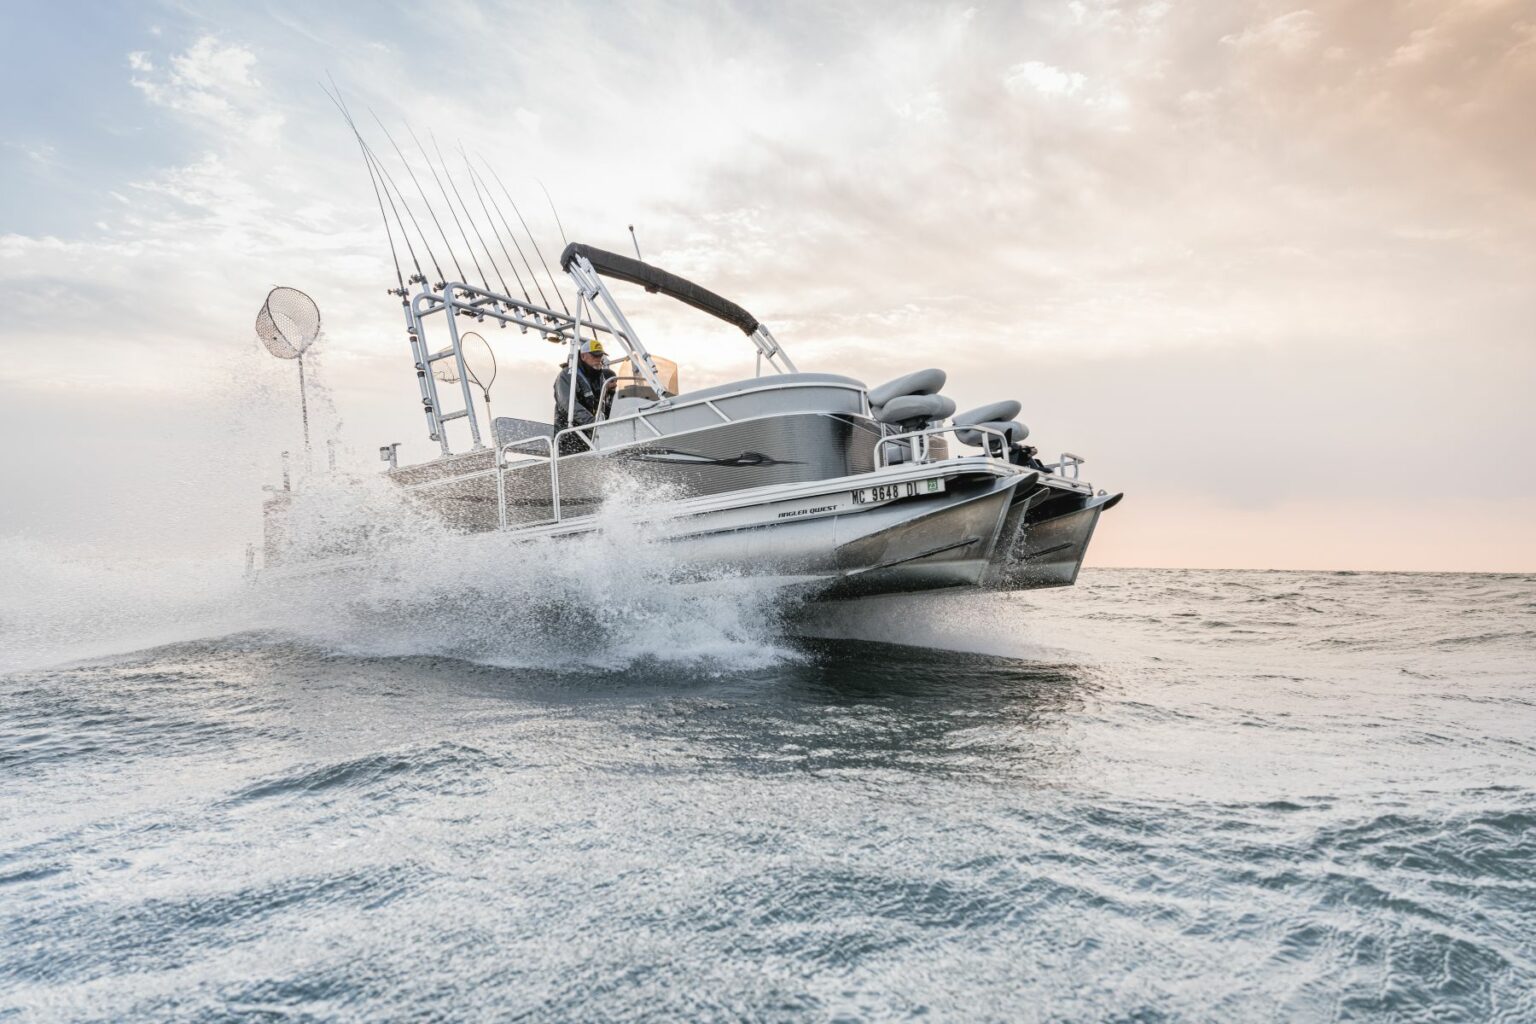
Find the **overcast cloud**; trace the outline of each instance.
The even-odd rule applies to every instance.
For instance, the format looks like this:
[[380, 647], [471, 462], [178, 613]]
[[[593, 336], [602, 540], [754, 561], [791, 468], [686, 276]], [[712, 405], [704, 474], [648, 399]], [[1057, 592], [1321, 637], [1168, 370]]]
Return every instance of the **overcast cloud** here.
[[[1096, 539], [1096, 564], [1535, 570], [1536, 198], [1536, 1], [1295, 3], [1198, 3], [673, 5], [408, 4], [397, 7], [287, 4], [41, 6], [13, 17], [22, 42], [4, 70], [0, 271], [10, 303], [0, 326], [0, 470], [9, 482], [0, 531], [53, 542], [239, 550], [280, 447], [293, 446], [291, 369], [256, 354], [250, 324], [267, 288], [282, 282], [310, 291], [326, 315], [320, 417], [362, 468], [380, 442], [403, 440], [408, 457], [428, 457], [382, 229], [357, 148], [317, 83], [329, 72], [354, 106], [487, 158], [515, 193], [552, 258], [560, 240], [537, 181], [549, 186], [571, 237], [623, 250], [633, 222], [648, 259], [731, 296], [768, 322], [802, 367], [880, 380], [929, 364], [946, 367], [961, 405], [1016, 396], [1040, 446], [1084, 454], [1094, 483], [1129, 494]], [[651, 349], [680, 360], [688, 387], [751, 372], [741, 336], [685, 309], [627, 291], [619, 294]], [[499, 410], [544, 415], [554, 349], [509, 331], [497, 335]]]

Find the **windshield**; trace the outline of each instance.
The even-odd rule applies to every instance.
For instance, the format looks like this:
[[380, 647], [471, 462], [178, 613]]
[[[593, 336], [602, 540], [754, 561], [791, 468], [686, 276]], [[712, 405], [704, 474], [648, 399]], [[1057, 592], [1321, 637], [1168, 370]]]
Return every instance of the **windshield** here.
[[[630, 358], [626, 357], [611, 363], [609, 368], [617, 375], [614, 383], [616, 396], [645, 398], [654, 400], [662, 396], [656, 395]], [[678, 369], [676, 362], [652, 354], [651, 359], [659, 379], [667, 395], [679, 394]]]

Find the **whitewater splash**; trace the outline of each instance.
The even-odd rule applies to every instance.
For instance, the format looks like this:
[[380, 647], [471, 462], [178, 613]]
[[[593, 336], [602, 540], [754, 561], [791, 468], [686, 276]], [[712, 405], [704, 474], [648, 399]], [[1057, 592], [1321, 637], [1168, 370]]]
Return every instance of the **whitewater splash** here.
[[403, 492], [379, 477], [315, 476], [294, 492], [290, 518], [296, 560], [346, 549], [344, 564], [327, 573], [243, 575], [237, 560], [114, 564], [95, 555], [69, 555], [13, 539], [0, 547], [0, 671], [92, 657], [176, 641], [243, 632], [266, 633], [350, 655], [455, 657], [499, 666], [615, 670], [646, 661], [724, 671], [757, 668], [797, 656], [781, 640], [788, 596], [759, 580], [723, 575], [704, 583], [680, 574], [665, 523], [646, 512], [666, 495], [646, 495], [619, 481], [597, 514], [593, 532], [559, 541], [527, 542], [497, 533], [466, 535], [452, 532], [410, 504]]

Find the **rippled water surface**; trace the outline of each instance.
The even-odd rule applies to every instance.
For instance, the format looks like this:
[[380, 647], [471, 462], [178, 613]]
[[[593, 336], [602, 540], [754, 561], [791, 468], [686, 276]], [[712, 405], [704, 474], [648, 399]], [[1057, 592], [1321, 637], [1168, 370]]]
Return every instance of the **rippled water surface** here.
[[571, 611], [533, 616], [559, 640], [527, 659], [526, 607], [472, 609], [484, 621], [522, 620], [515, 644], [454, 651], [450, 621], [434, 621], [436, 641], [384, 627], [371, 636], [261, 629], [51, 667], [13, 666], [0, 680], [0, 1020], [670, 1019], [1195, 1020], [1536, 1020], [1536, 577], [1099, 570], [1070, 591], [880, 599], [855, 605], [770, 609], [726, 591], [661, 622], [631, 593], [619, 624]]

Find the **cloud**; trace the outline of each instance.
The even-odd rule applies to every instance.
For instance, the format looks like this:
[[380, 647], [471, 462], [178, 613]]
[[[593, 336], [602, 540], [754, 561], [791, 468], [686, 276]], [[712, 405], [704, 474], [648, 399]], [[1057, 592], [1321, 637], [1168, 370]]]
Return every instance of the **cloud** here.
[[534, 134], [538, 133], [541, 121], [539, 115], [522, 107], [517, 107], [513, 113], [514, 119], [524, 130]]
[[151, 102], [217, 128], [239, 132], [261, 143], [276, 140], [285, 117], [271, 106], [270, 98], [254, 75], [258, 56], [246, 47], [221, 43], [215, 36], [205, 35], [196, 40], [187, 50], [170, 58], [169, 67], [161, 71], [146, 52], [136, 50], [127, 56], [128, 65], [134, 73], [129, 82]]
[[1086, 80], [1082, 73], [1064, 71], [1051, 65], [1038, 61], [1029, 61], [1010, 67], [1004, 79], [1005, 86], [1012, 92], [1018, 93], [1027, 89], [1045, 95], [1073, 95], [1081, 90]]
[[45, 142], [33, 144], [19, 141], [7, 141], [6, 146], [19, 152], [33, 165], [44, 168], [50, 167], [56, 163], [58, 152], [53, 144]]
[[1252, 25], [1239, 32], [1221, 36], [1221, 42], [1241, 50], [1266, 50], [1288, 57], [1298, 56], [1313, 48], [1322, 35], [1318, 16], [1311, 10], [1301, 9]]

